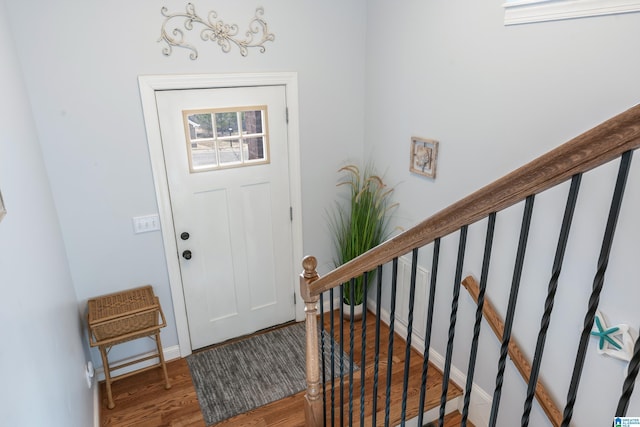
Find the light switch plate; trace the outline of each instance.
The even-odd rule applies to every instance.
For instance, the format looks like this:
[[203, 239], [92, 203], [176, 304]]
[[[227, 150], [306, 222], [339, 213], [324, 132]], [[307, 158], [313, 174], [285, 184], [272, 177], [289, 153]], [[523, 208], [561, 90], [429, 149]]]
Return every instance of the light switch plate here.
[[133, 220], [134, 233], [138, 234], [153, 231], [160, 230], [160, 225], [159, 218], [158, 214], [154, 214], [150, 215], [134, 217]]

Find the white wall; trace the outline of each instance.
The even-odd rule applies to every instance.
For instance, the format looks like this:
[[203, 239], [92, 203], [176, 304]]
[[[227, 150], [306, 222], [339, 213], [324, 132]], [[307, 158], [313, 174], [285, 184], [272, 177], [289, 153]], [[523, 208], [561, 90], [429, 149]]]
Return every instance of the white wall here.
[[[371, 0], [367, 4], [366, 150], [372, 152], [379, 165], [387, 168], [387, 182], [397, 184], [396, 196], [401, 206], [395, 221], [406, 228], [541, 154], [640, 102], [640, 13], [510, 27], [504, 27], [502, 2], [447, 1], [441, 2]], [[610, 167], [584, 179], [579, 209], [590, 217], [578, 218], [573, 229], [544, 364], [545, 378], [558, 402], [563, 406], [575, 355], [576, 333], [581, 330], [588, 294], [591, 286], [615, 171]], [[533, 353], [566, 193], [566, 186], [537, 200], [531, 235], [534, 242], [528, 251], [514, 329], [515, 336], [524, 343], [526, 354]], [[640, 320], [635, 302], [640, 295], [633, 279], [638, 235], [634, 215], [640, 208], [637, 165], [629, 180], [625, 204], [614, 249], [601, 307], [614, 323], [628, 322], [637, 330]], [[577, 425], [604, 425], [611, 422], [620, 391], [624, 363], [598, 356], [591, 344], [574, 419]], [[488, 293], [502, 314], [506, 307], [520, 222], [522, 205], [499, 216], [493, 260]], [[443, 240], [439, 276], [433, 344], [441, 355], [445, 350], [458, 235]], [[440, 140], [437, 180], [428, 180], [408, 172], [409, 144], [412, 135]], [[523, 387], [516, 371], [508, 367], [498, 425], [517, 425], [522, 411]], [[498, 343], [484, 323], [476, 380], [490, 394], [494, 390]], [[465, 372], [474, 310], [467, 294], [462, 290], [454, 355], [454, 364]], [[464, 271], [479, 278], [485, 222], [471, 228]], [[539, 408], [534, 411], [532, 425], [546, 425]], [[629, 415], [640, 413], [640, 396], [634, 396]], [[424, 266], [430, 270], [430, 258], [424, 253]], [[560, 322], [572, 333], [559, 332]], [[546, 244], [540, 243], [540, 236], [550, 236]]]
[[[193, 2], [201, 16], [213, 8], [225, 22], [238, 24], [242, 35], [257, 6], [264, 6], [264, 17], [276, 41], [267, 44], [264, 55], [253, 49], [243, 58], [235, 48], [225, 55], [215, 43], [198, 41], [199, 29], [186, 36], [198, 46], [200, 57], [193, 62], [188, 51], [176, 48], [169, 58], [162, 54], [163, 44], [157, 42], [163, 20], [159, 10], [165, 5], [171, 12], [183, 11], [187, 2], [172, 0], [164, 2], [131, 2], [120, 0], [108, 2], [21, 0], [7, 0], [11, 23], [34, 112], [34, 125], [39, 133], [58, 211], [74, 284], [81, 306], [88, 297], [147, 283], [153, 284], [170, 323], [163, 331], [163, 346], [178, 345], [161, 236], [159, 232], [133, 235], [131, 217], [157, 212], [137, 80], [138, 75], [286, 71], [298, 72], [300, 107], [300, 125], [304, 231], [304, 250], [329, 261], [328, 241], [324, 227], [323, 207], [335, 192], [336, 171], [343, 160], [360, 154], [363, 140], [364, 62], [364, 2], [271, 0], [256, 2]], [[154, 343], [141, 340], [116, 347], [112, 351], [113, 360], [148, 351]], [[95, 350], [92, 356], [97, 365], [102, 365]]]
[[0, 305], [0, 376], [3, 385], [0, 389], [1, 425], [32, 427], [48, 426], [61, 427], [85, 427], [92, 424], [92, 394], [85, 381], [84, 374], [85, 354], [82, 343], [83, 332], [77, 307], [77, 300], [71, 278], [56, 212], [35, 129], [34, 122], [8, 25], [4, 0], [0, 4], [0, 56], [2, 60], [0, 72], [0, 187], [8, 212], [0, 224], [0, 286], [2, 293]]

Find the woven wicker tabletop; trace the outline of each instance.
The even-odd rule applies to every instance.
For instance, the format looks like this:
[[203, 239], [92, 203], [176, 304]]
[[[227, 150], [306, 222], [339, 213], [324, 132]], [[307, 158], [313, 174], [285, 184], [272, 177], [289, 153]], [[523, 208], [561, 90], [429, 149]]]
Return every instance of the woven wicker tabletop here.
[[149, 285], [97, 297], [88, 300], [89, 310], [89, 321], [90, 325], [124, 315], [146, 310], [153, 308], [156, 304], [155, 298], [152, 287]]
[[163, 318], [158, 299], [154, 294], [151, 285], [140, 287], [97, 297], [88, 300], [88, 322], [90, 330], [95, 340], [91, 340], [92, 346], [99, 345], [101, 341], [108, 340], [118, 337], [123, 337], [135, 332], [147, 330], [151, 328], [165, 326], [159, 322], [159, 313]]

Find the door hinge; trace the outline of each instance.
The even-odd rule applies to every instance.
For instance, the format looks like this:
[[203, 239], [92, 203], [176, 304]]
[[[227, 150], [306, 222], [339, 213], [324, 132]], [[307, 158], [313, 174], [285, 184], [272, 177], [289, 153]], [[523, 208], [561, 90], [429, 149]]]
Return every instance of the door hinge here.
[[297, 302], [297, 297], [295, 292], [294, 291], [293, 298], [293, 302], [295, 306]]
[[289, 122], [289, 112], [288, 108], [289, 107], [285, 108], [285, 118], [287, 125]]
[[293, 209], [294, 208], [290, 207], [290, 220], [293, 221]]

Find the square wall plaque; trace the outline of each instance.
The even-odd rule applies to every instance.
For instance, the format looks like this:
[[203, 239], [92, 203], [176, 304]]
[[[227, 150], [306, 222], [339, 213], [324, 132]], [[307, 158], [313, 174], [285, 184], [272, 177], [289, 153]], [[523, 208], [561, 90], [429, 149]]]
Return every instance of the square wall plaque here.
[[411, 142], [410, 172], [433, 178], [435, 178], [436, 174], [436, 165], [437, 157], [438, 141], [431, 139], [412, 137]]

